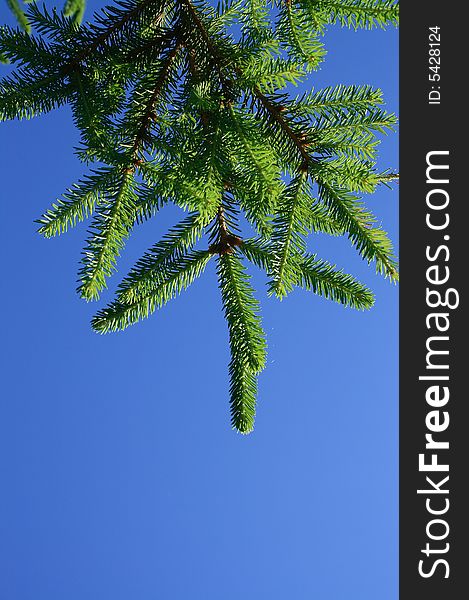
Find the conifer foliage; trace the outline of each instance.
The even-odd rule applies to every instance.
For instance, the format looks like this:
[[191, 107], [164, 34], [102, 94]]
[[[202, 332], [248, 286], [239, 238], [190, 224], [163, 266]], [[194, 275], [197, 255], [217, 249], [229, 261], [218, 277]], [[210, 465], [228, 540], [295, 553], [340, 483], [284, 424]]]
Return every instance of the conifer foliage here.
[[324, 60], [323, 33], [333, 23], [352, 28], [398, 25], [398, 4], [391, 0], [224, 0], [215, 7], [204, 0], [119, 0], [80, 27], [75, 20], [32, 4], [26, 14], [35, 34], [5, 26], [0, 31], [0, 51], [15, 67], [0, 83], [0, 119], [30, 118], [68, 103], [82, 139], [77, 153], [89, 171], [39, 218], [40, 232], [46, 238], [62, 234], [82, 221], [89, 221], [88, 235], [81, 262], [78, 292], [86, 300], [98, 300], [134, 227], [155, 216], [162, 207], [172, 202], [188, 214], [148, 250], [118, 286], [115, 299], [95, 315], [91, 326], [100, 333], [122, 330], [153, 313], [189, 286], [202, 273], [210, 261], [215, 261], [222, 304], [229, 331], [232, 427], [243, 433], [251, 432], [254, 422], [258, 375], [265, 365], [266, 347], [259, 309], [245, 264], [249, 261], [267, 273], [269, 293], [282, 299], [297, 286], [358, 310], [372, 307], [374, 294], [359, 281], [308, 251], [307, 235], [317, 232], [348, 237], [358, 253], [388, 279], [397, 280], [397, 267], [390, 240], [359, 197], [397, 178], [396, 174], [375, 169], [377, 135], [394, 128], [396, 117], [383, 110], [381, 92], [368, 86], [338, 86], [294, 96], [288, 85], [302, 80]]
[[[62, 12], [65, 17], [70, 17], [75, 23], [80, 24], [82, 21], [86, 6], [86, 0], [66, 0]], [[8, 6], [15, 17], [20, 28], [29, 33], [31, 32], [31, 25], [19, 0], [6, 0]], [[36, 0], [24, 0], [25, 5], [35, 1]]]

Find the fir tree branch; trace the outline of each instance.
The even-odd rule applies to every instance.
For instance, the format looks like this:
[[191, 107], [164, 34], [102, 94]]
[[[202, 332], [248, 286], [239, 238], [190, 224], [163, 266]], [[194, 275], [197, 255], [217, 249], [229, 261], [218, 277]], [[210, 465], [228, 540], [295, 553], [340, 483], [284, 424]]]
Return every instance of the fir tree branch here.
[[254, 297], [252, 288], [249, 283], [249, 277], [245, 272], [237, 254], [226, 253], [219, 256], [217, 269], [224, 310], [230, 333], [230, 344], [233, 354], [238, 354], [254, 373], [259, 373], [265, 366], [265, 341], [258, 314], [260, 306]]
[[178, 28], [174, 28], [173, 33], [175, 42], [174, 46], [168, 53], [162, 64], [157, 78], [155, 82], [153, 91], [148, 100], [146, 108], [137, 131], [131, 151], [132, 160], [135, 167], [139, 165], [139, 158], [145, 139], [147, 131], [155, 119], [154, 111], [154, 107], [164, 87], [170, 68], [182, 46], [182, 42], [178, 36]]
[[65, 17], [71, 17], [78, 26], [82, 21], [85, 9], [86, 4], [85, 0], [66, 0], [65, 5], [64, 3], [63, 13]]
[[283, 113], [282, 106], [277, 103], [261, 92], [259, 88], [255, 87], [253, 91], [260, 104], [265, 108], [271, 119], [279, 125], [281, 129], [293, 143], [297, 150], [302, 160], [301, 165], [301, 169], [307, 171], [312, 159], [306, 149], [308, 146], [305, 133], [296, 133], [282, 114]]
[[180, 259], [185, 252], [192, 248], [202, 234], [207, 223], [198, 213], [193, 213], [182, 221], [148, 251], [143, 256], [120, 285], [116, 295], [120, 302], [128, 304], [151, 291], [155, 283], [164, 271], [166, 265]]
[[230, 374], [230, 400], [232, 420], [232, 425], [242, 433], [248, 433], [252, 430], [255, 416], [256, 393], [257, 389], [256, 376], [265, 366], [265, 340], [258, 315], [259, 307], [254, 297], [253, 292], [238, 256], [234, 254], [223, 254], [219, 256], [217, 269], [225, 316], [228, 325], [231, 356], [229, 368]]
[[335, 266], [323, 260], [317, 259], [315, 255], [307, 255], [299, 262], [298, 269], [298, 276], [296, 285], [312, 292], [325, 298], [356, 309], [363, 310], [370, 309], [374, 303], [374, 296], [370, 289], [362, 284], [356, 279], [342, 270], [336, 270]]
[[137, 17], [150, 5], [156, 2], [153, 0], [136, 0], [133, 4], [133, 8], [126, 11], [110, 25], [105, 29], [96, 35], [93, 41], [89, 43], [82, 48], [79, 53], [65, 64], [62, 69], [63, 74], [66, 74], [91, 55], [95, 51], [106, 43], [112, 36], [126, 25]]
[[391, 173], [385, 173], [378, 175], [378, 181], [384, 183], [394, 181], [397, 183], [399, 183], [400, 176], [399, 173], [389, 172]]
[[115, 167], [107, 167], [94, 172], [72, 187], [38, 220], [36, 222], [41, 225], [38, 232], [48, 239], [65, 232], [70, 228], [89, 217], [93, 212], [96, 205], [103, 199], [108, 190], [114, 186], [117, 175]]
[[301, 195], [307, 178], [307, 171], [302, 171], [289, 185], [280, 199], [277, 214], [273, 224], [272, 245], [273, 257], [271, 267], [272, 281], [269, 287], [270, 292], [281, 298], [291, 291], [296, 280], [296, 267], [297, 257], [305, 252], [305, 244], [303, 236], [307, 231], [303, 218], [304, 208]]
[[179, 0], [187, 9], [191, 20], [196, 29], [200, 34], [212, 59], [219, 78], [220, 83], [224, 92], [226, 100], [230, 100], [232, 95], [231, 86], [231, 82], [227, 76], [223, 72], [223, 57], [219, 52], [217, 47], [213, 41], [198, 12], [191, 0]]
[[256, 154], [252, 148], [251, 148], [245, 133], [239, 119], [237, 114], [234, 109], [232, 103], [229, 106], [229, 112], [235, 126], [236, 131], [238, 134], [239, 138], [242, 142], [246, 152], [254, 165], [259, 175], [267, 187], [271, 186], [271, 182], [269, 178], [266, 174], [262, 164], [258, 159], [259, 153]]
[[374, 227], [375, 219], [371, 213], [365, 210], [357, 198], [342, 188], [326, 181], [319, 176], [318, 179], [320, 200], [327, 205], [338, 222], [342, 224], [350, 239], [361, 255], [367, 262], [376, 261], [376, 271], [388, 277], [393, 281], [397, 281], [399, 277], [397, 267], [397, 263], [393, 254], [392, 244], [385, 231], [378, 227]]
[[[12, 74], [0, 81], [0, 119], [27, 118], [68, 103], [82, 141], [77, 153], [82, 162], [98, 165], [88, 175], [71, 188], [39, 219], [41, 233], [48, 238], [93, 215], [79, 275], [79, 292], [87, 301], [99, 297], [133, 228], [168, 203], [191, 213], [151, 246], [120, 283], [114, 301], [93, 318], [93, 328], [102, 333], [119, 330], [146, 317], [190, 286], [216, 253], [218, 281], [229, 332], [231, 417], [233, 426], [243, 434], [253, 430], [258, 374], [265, 366], [265, 341], [251, 284], [244, 267], [244, 258], [261, 268], [268, 275], [270, 291], [282, 297], [297, 286], [359, 310], [372, 306], [372, 293], [356, 279], [307, 252], [306, 235], [315, 232], [347, 236], [366, 262], [375, 261], [378, 272], [397, 280], [397, 267], [390, 240], [355, 193], [369, 193], [398, 179], [398, 173], [375, 170], [376, 135], [394, 127], [395, 117], [378, 108], [382, 93], [367, 86], [338, 86], [292, 98], [286, 86], [301, 79], [325, 54], [319, 36], [328, 24], [371, 27], [397, 22], [398, 8], [395, 0], [223, 0], [217, 9], [207, 0], [120, 0], [96, 15], [94, 23], [79, 27], [62, 14], [32, 7], [27, 16], [38, 35], [32, 37], [11, 28], [0, 28], [0, 55], [13, 62]], [[67, 0], [66, 13], [77, 15], [83, 0]], [[245, 228], [252, 226], [260, 237], [245, 240]], [[205, 233], [207, 251], [193, 249]], [[239, 29], [232, 29], [232, 15], [238, 16]]]
[[11, 11], [17, 20], [19, 25], [25, 32], [30, 33], [31, 31], [31, 26], [29, 22], [20, 5], [18, 0], [7, 0], [7, 3]]
[[123, 174], [114, 198], [110, 199], [107, 205], [97, 214], [90, 230], [90, 238], [83, 254], [82, 265], [79, 274], [80, 283], [78, 290], [80, 296], [89, 301], [98, 299], [101, 291], [106, 287], [106, 278], [111, 275], [115, 267], [116, 259], [120, 252], [134, 222], [135, 216], [135, 199], [133, 189], [133, 169], [126, 169]]
[[203, 272], [212, 256], [208, 252], [192, 251], [172, 261], [162, 264], [158, 276], [153, 282], [142, 294], [135, 296], [133, 300], [128, 302], [114, 301], [105, 308], [99, 311], [92, 320], [92, 326], [94, 330], [100, 333], [123, 330], [139, 321], [148, 317], [156, 310], [160, 308], [192, 284], [195, 279]]
[[253, 432], [256, 412], [257, 384], [257, 376], [242, 359], [240, 355], [236, 354], [232, 356], [229, 365], [230, 387], [230, 403], [231, 423], [232, 427], [240, 433], [245, 435]]
[[300, 4], [304, 6], [316, 23], [318, 28], [322, 29], [327, 24], [334, 24], [338, 22], [341, 26], [350, 27], [356, 30], [360, 27], [370, 29], [377, 26], [384, 28], [389, 24], [397, 26], [399, 19], [399, 4], [393, 0], [304, 0], [299, 0]]
[[260, 237], [258, 238], [252, 238], [244, 239], [240, 247], [240, 251], [246, 258], [249, 261], [260, 269], [268, 273], [272, 271], [273, 253], [272, 254], [271, 242]]

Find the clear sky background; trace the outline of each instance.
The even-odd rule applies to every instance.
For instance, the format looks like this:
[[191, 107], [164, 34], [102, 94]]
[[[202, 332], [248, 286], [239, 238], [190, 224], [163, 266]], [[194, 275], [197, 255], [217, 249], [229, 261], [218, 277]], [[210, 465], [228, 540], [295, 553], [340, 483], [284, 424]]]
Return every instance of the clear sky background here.
[[[0, 600], [393, 600], [397, 598], [398, 399], [397, 334], [397, 288], [375, 274], [351, 248], [348, 240], [311, 238], [310, 249], [356, 275], [376, 292], [376, 305], [370, 312], [358, 312], [298, 290], [281, 303], [266, 296], [263, 278], [255, 274], [268, 343], [268, 367], [261, 376], [256, 429], [249, 437], [237, 434], [229, 427], [227, 334], [213, 264], [189, 291], [148, 320], [116, 335], [97, 336], [88, 324], [98, 305], [85, 303], [75, 295], [76, 276], [86, 225], [51, 241], [38, 236], [33, 221], [85, 171], [71, 151], [77, 139], [68, 108], [31, 121], [0, 124], [2, 316], [0, 438]], [[398, 111], [398, 31], [355, 32], [331, 28], [326, 36], [327, 58], [309, 82], [317, 88], [338, 83], [368, 83], [383, 89], [388, 111]], [[175, 220], [170, 209], [134, 233], [100, 306], [110, 299], [113, 289], [132, 264]], [[366, 200], [397, 245], [398, 189], [383, 189]], [[380, 167], [397, 168], [397, 133], [384, 139], [380, 147]], [[0, 4], [0, 22], [12, 22], [3, 0]]]

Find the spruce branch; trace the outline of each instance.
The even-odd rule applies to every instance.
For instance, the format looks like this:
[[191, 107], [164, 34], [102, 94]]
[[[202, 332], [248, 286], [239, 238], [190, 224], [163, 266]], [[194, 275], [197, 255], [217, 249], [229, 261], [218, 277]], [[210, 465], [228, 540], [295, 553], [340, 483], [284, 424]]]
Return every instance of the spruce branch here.
[[22, 9], [18, 0], [7, 0], [7, 3], [11, 11], [15, 17], [19, 25], [25, 32], [30, 33], [31, 31], [31, 26], [23, 10]]
[[397, 26], [399, 18], [399, 4], [393, 0], [298, 0], [301, 5], [307, 10], [318, 29], [323, 30], [325, 25], [338, 23], [342, 26], [354, 29], [362, 28], [371, 29], [377, 27], [384, 29], [387, 25]]
[[280, 199], [277, 214], [273, 224], [272, 247], [273, 256], [271, 266], [272, 279], [269, 288], [270, 293], [274, 293], [280, 299], [292, 290], [296, 280], [297, 257], [305, 252], [306, 246], [304, 237], [307, 232], [304, 215], [305, 208], [302, 196], [304, 186], [307, 180], [307, 171], [301, 171], [291, 182]]
[[399, 173], [394, 172], [391, 172], [387, 173], [383, 173], [377, 176], [380, 183], [386, 183], [394, 181], [399, 184], [399, 180], [400, 178]]
[[156, 117], [154, 111], [154, 107], [164, 87], [170, 68], [182, 46], [182, 42], [178, 35], [178, 30], [176, 27], [173, 31], [174, 46], [169, 51], [163, 60], [151, 94], [148, 100], [143, 114], [140, 121], [131, 150], [132, 162], [135, 168], [140, 165], [141, 154], [149, 129]]
[[[316, 255], [306, 253], [297, 257], [296, 268], [294, 275], [294, 286], [302, 288], [346, 306], [361, 310], [370, 309], [374, 302], [373, 292], [352, 276], [326, 261], [318, 259]], [[272, 270], [274, 262], [270, 244], [258, 239], [249, 239], [242, 242], [241, 251], [248, 260], [263, 270], [267, 271]]]
[[93, 172], [64, 193], [62, 197], [36, 222], [40, 225], [38, 232], [47, 238], [62, 234], [75, 225], [89, 217], [94, 211], [96, 205], [103, 200], [108, 189], [114, 186], [118, 174], [114, 167], [106, 167]]
[[253, 294], [253, 290], [249, 283], [249, 276], [245, 273], [238, 255], [231, 253], [226, 253], [219, 256], [218, 263], [219, 286], [221, 291], [224, 310], [231, 337], [230, 342], [233, 353], [238, 353], [242, 359], [254, 373], [259, 373], [265, 366], [265, 346], [264, 334], [260, 326], [259, 305]]
[[145, 318], [174, 298], [191, 285], [197, 277], [201, 275], [211, 258], [211, 254], [206, 251], [191, 251], [186, 254], [161, 266], [160, 270], [150, 286], [127, 302], [116, 300], [111, 303], [105, 308], [99, 311], [92, 320], [92, 328], [99, 333], [123, 330]]
[[101, 291], [106, 287], [106, 280], [115, 269], [116, 261], [124, 245], [125, 239], [129, 234], [135, 219], [136, 207], [136, 200], [133, 179], [134, 169], [129, 167], [123, 171], [114, 195], [107, 202], [96, 216], [89, 231], [90, 236], [82, 258], [82, 266], [79, 272], [80, 284], [77, 291], [86, 300], [98, 300]]
[[230, 253], [224, 253], [219, 256], [217, 270], [225, 317], [228, 325], [231, 359], [229, 367], [230, 377], [230, 397], [232, 424], [240, 433], [248, 433], [252, 430], [255, 416], [256, 394], [257, 388], [256, 375], [265, 367], [266, 353], [265, 337], [260, 324], [259, 311], [259, 306], [253, 295], [253, 291], [249, 283], [249, 278], [245, 272], [238, 255]]
[[307, 136], [304, 132], [295, 132], [291, 125], [283, 115], [284, 109], [283, 105], [277, 103], [262, 92], [256, 87], [253, 91], [260, 104], [267, 112], [271, 120], [278, 125], [295, 147], [301, 159], [301, 169], [307, 171], [312, 160], [307, 150], [308, 145]]
[[203, 21], [201, 16], [191, 0], [179, 0], [182, 6], [186, 7], [188, 16], [196, 31], [198, 31], [203, 41], [209, 57], [211, 57], [226, 99], [230, 101], [232, 95], [231, 86], [231, 81], [224, 72], [224, 70], [226, 59], [220, 51], [210, 35], [208, 30]]
[[375, 218], [370, 212], [365, 210], [363, 204], [358, 201], [357, 197], [335, 185], [327, 182], [319, 177], [319, 197], [330, 209], [338, 222], [342, 224], [350, 239], [361, 255], [368, 262], [375, 261], [377, 272], [386, 276], [392, 281], [398, 281], [397, 262], [393, 254], [392, 244], [384, 230], [374, 226]]
[[149, 6], [153, 4], [160, 5], [160, 0], [121, 0], [115, 4], [124, 10], [114, 10], [114, 17], [107, 18], [101, 16], [100, 21], [101, 27], [96, 24], [90, 31], [91, 35], [89, 41], [80, 50], [76, 55], [72, 57], [62, 68], [62, 73], [66, 74], [86, 59], [96, 51], [107, 44], [115, 35], [123, 30], [127, 24], [134, 22], [143, 11]]
[[[91, 219], [79, 274], [79, 294], [86, 300], [97, 299], [117, 265], [117, 260], [134, 228], [170, 203], [187, 213], [163, 237], [158, 237], [119, 284], [114, 299], [92, 319], [93, 328], [100, 333], [118, 331], [145, 318], [187, 289], [214, 257], [224, 312], [228, 327], [231, 423], [236, 430], [247, 434], [254, 426], [258, 375], [266, 364], [266, 345], [257, 301], [244, 263], [250, 262], [267, 274], [267, 291], [281, 298], [297, 287], [358, 310], [370, 308], [374, 299], [369, 289], [334, 265], [309, 252], [309, 235], [317, 233], [348, 237], [365, 262], [375, 262], [378, 273], [397, 281], [397, 264], [389, 238], [359, 196], [398, 180], [398, 174], [390, 170], [376, 171], [378, 135], [394, 129], [396, 118], [382, 109], [382, 92], [367, 86], [335, 86], [292, 97], [287, 84], [301, 82], [325, 55], [322, 36], [329, 23], [352, 27], [381, 27], [397, 23], [399, 5], [391, 0], [283, 0], [239, 0], [221, 3], [216, 9], [204, 0], [119, 0], [81, 27], [64, 15], [31, 5], [26, 16], [38, 35], [6, 27], [0, 29], [0, 55], [12, 63], [12, 73], [0, 81], [0, 119], [29, 118], [64, 105], [71, 105], [74, 122], [80, 134], [79, 159], [90, 167], [88, 173], [66, 191], [38, 221], [43, 237], [58, 236], [85, 219]], [[67, 0], [66, 13], [77, 17], [84, 0]]]
[[363, 310], [370, 309], [374, 303], [374, 296], [370, 289], [362, 284], [356, 279], [342, 270], [337, 270], [335, 266], [323, 260], [317, 259], [315, 255], [307, 255], [299, 262], [298, 269], [298, 276], [296, 285], [325, 298], [356, 309]]
[[167, 265], [182, 258], [185, 252], [192, 249], [197, 241], [202, 235], [207, 224], [206, 220], [197, 213], [193, 213], [187, 217], [173, 228], [142, 257], [120, 285], [117, 292], [117, 298], [123, 303], [130, 303], [152, 290], [154, 284]]

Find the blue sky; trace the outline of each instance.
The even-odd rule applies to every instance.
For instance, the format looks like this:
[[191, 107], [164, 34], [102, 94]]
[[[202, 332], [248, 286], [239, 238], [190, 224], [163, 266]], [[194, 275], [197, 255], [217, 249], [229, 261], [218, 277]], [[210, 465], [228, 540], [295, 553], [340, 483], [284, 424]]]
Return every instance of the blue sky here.
[[[191, 289], [150, 319], [119, 334], [99, 336], [88, 325], [98, 305], [85, 303], [75, 295], [77, 267], [86, 229], [81, 226], [61, 238], [43, 240], [35, 232], [34, 220], [85, 171], [71, 151], [77, 140], [68, 108], [29, 122], [0, 124], [2, 268], [2, 400], [0, 404], [0, 598], [7, 600], [236, 600], [395, 600], [397, 596], [398, 399], [397, 334], [398, 288], [381, 278], [352, 251], [347, 240], [316, 238], [310, 244], [321, 256], [352, 272], [376, 291], [376, 305], [369, 313], [358, 312], [298, 290], [281, 303], [266, 296], [262, 278], [255, 274], [268, 343], [268, 367], [261, 376], [256, 431], [247, 437], [230, 430], [227, 390], [227, 335], [213, 266]], [[387, 110], [398, 112], [397, 31], [350, 32], [333, 28], [326, 35], [327, 58], [310, 82], [317, 88], [340, 83], [367, 83], [383, 88]], [[119, 280], [145, 249], [174, 222], [174, 213], [164, 210], [159, 218], [145, 225], [132, 237], [102, 306]], [[397, 244], [398, 191], [383, 189], [366, 200]], [[386, 137], [380, 147], [380, 167], [397, 167], [397, 134]], [[0, 22], [12, 22], [3, 1], [0, 5]]]

